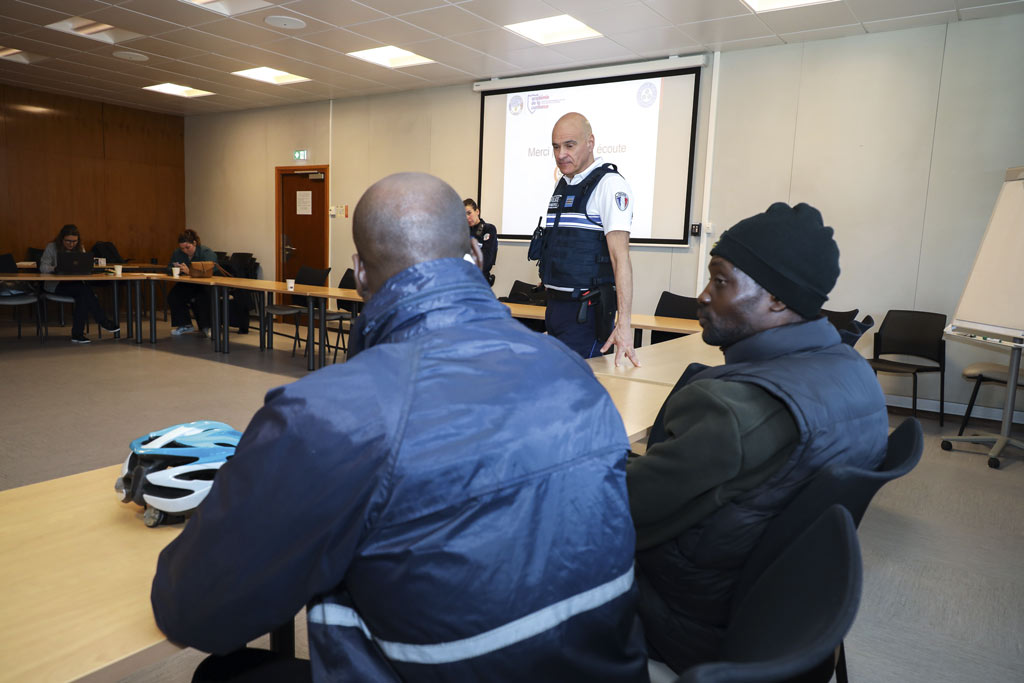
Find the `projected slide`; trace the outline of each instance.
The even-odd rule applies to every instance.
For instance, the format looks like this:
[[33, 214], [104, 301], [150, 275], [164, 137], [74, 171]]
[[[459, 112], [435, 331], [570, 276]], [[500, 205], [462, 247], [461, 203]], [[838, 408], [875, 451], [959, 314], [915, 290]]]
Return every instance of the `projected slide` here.
[[556, 121], [564, 114], [575, 111], [585, 115], [591, 123], [595, 140], [594, 156], [615, 164], [632, 189], [633, 220], [630, 240], [651, 243], [686, 244], [689, 219], [698, 69], [682, 69], [675, 71], [627, 76], [610, 80], [561, 83], [533, 88], [524, 87], [484, 93], [481, 156], [480, 201], [482, 214], [495, 223], [501, 238], [528, 238], [546, 211], [549, 199], [560, 176], [551, 149], [551, 131]]
[[633, 81], [506, 94], [504, 167], [503, 226], [535, 226], [538, 215], [544, 213], [553, 188], [560, 176], [550, 146], [552, 128], [560, 116], [571, 111], [583, 113], [591, 123], [595, 133], [595, 157], [616, 164], [632, 188], [634, 212], [631, 236], [641, 238], [651, 237], [651, 227], [661, 83], [660, 79]]

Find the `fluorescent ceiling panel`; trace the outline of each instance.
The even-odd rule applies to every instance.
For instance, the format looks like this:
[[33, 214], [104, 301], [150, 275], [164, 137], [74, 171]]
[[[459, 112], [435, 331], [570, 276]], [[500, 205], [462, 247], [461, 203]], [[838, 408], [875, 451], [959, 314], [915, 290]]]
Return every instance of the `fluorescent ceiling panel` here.
[[186, 4], [195, 5], [227, 16], [231, 16], [245, 12], [270, 7], [271, 4], [262, 0], [179, 0]]
[[140, 34], [82, 17], [69, 17], [63, 20], [46, 25], [47, 28], [109, 44], [115, 44], [129, 40], [144, 37]]
[[145, 86], [143, 89], [186, 98], [201, 97], [215, 94], [211, 92], [170, 83], [157, 84], [159, 85]]
[[250, 69], [232, 72], [235, 75], [244, 77], [276, 85], [289, 84], [308, 81], [311, 79], [268, 67], [257, 67]]
[[346, 53], [350, 56], [372, 63], [392, 69], [425, 64], [433, 63], [433, 60], [391, 45], [382, 47]]
[[779, 10], [835, 2], [840, 0], [741, 0], [755, 12], [767, 12]]
[[600, 33], [567, 14], [535, 20], [506, 25], [505, 28], [542, 45], [546, 45], [603, 37]]

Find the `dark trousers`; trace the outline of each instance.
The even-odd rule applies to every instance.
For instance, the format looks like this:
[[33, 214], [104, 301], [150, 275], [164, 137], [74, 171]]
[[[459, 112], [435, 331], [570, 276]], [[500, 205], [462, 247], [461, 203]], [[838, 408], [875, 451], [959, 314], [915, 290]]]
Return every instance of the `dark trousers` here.
[[604, 341], [597, 338], [597, 313], [596, 298], [587, 302], [585, 323], [576, 322], [580, 309], [580, 302], [576, 300], [567, 300], [555, 299], [549, 296], [546, 304], [545, 323], [548, 334], [558, 339], [584, 358], [600, 355], [600, 349]]
[[168, 294], [167, 300], [171, 315], [171, 323], [173, 327], [181, 327], [190, 325], [192, 321], [191, 309], [194, 313], [199, 328], [211, 328], [210, 288], [206, 286], [182, 282], [174, 285]]
[[309, 661], [276, 654], [267, 650], [245, 648], [225, 655], [211, 655], [202, 661], [195, 671], [192, 679], [193, 683], [276, 683], [280, 682], [297, 683], [312, 682], [311, 666]]
[[53, 293], [63, 296], [74, 297], [72, 329], [71, 333], [73, 337], [83, 336], [86, 323], [90, 314], [100, 326], [107, 321], [106, 315], [103, 311], [95, 294], [90, 286], [80, 281], [60, 281]]

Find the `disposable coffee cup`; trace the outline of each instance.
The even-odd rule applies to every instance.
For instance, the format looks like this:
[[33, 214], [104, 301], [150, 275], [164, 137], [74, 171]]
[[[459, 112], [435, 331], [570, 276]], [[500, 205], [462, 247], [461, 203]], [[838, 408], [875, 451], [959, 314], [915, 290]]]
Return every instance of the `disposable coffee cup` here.
[[179, 278], [180, 274], [180, 267], [175, 266], [171, 268], [173, 277], [175, 278]]
[[295, 279], [286, 279], [286, 284], [288, 291], [293, 291], [295, 287]]
[[114, 272], [115, 276], [120, 277], [122, 276], [122, 265], [114, 265]]

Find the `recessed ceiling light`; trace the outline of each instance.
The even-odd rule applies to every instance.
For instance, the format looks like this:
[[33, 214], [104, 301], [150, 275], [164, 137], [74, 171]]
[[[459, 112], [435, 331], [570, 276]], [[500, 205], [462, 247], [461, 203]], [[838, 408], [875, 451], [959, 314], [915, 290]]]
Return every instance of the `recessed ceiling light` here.
[[244, 77], [276, 85], [297, 83], [311, 80], [305, 77], [295, 75], [268, 67], [258, 67], [250, 69], [232, 72], [235, 75]]
[[117, 28], [109, 24], [98, 22], [82, 17], [69, 17], [63, 20], [46, 25], [47, 28], [90, 39], [111, 44], [115, 44], [129, 40], [142, 37], [142, 35], [128, 30]]
[[0, 46], [0, 58], [5, 60], [23, 64], [30, 64], [45, 60], [47, 57], [38, 54], [26, 52], [19, 49]]
[[768, 12], [772, 11], [819, 4], [825, 4], [839, 1], [837, 0], [744, 0], [742, 1], [755, 12]]
[[569, 15], [560, 15], [546, 18], [506, 25], [505, 28], [540, 44], [546, 45], [602, 37], [602, 34], [592, 29]]
[[56, 113], [56, 110], [50, 108], [33, 105], [16, 104], [14, 105], [9, 105], [14, 109], [19, 110], [27, 113], [38, 114]]
[[271, 4], [262, 0], [179, 0], [184, 3], [201, 7], [227, 16], [231, 16], [245, 12], [270, 7]]
[[157, 84], [159, 85], [145, 86], [143, 89], [149, 90], [166, 94], [189, 98], [206, 96], [215, 94], [211, 92], [170, 83]]
[[403, 49], [391, 45], [382, 47], [347, 53], [350, 56], [369, 62], [392, 69], [424, 64], [433, 63], [433, 60]]
[[276, 15], [272, 15], [264, 18], [264, 23], [273, 27], [282, 29], [295, 30], [301, 29], [306, 27], [306, 22], [296, 17]]
[[112, 53], [115, 57], [129, 61], [142, 62], [149, 60], [149, 56], [141, 53], [129, 51], [116, 51]]

